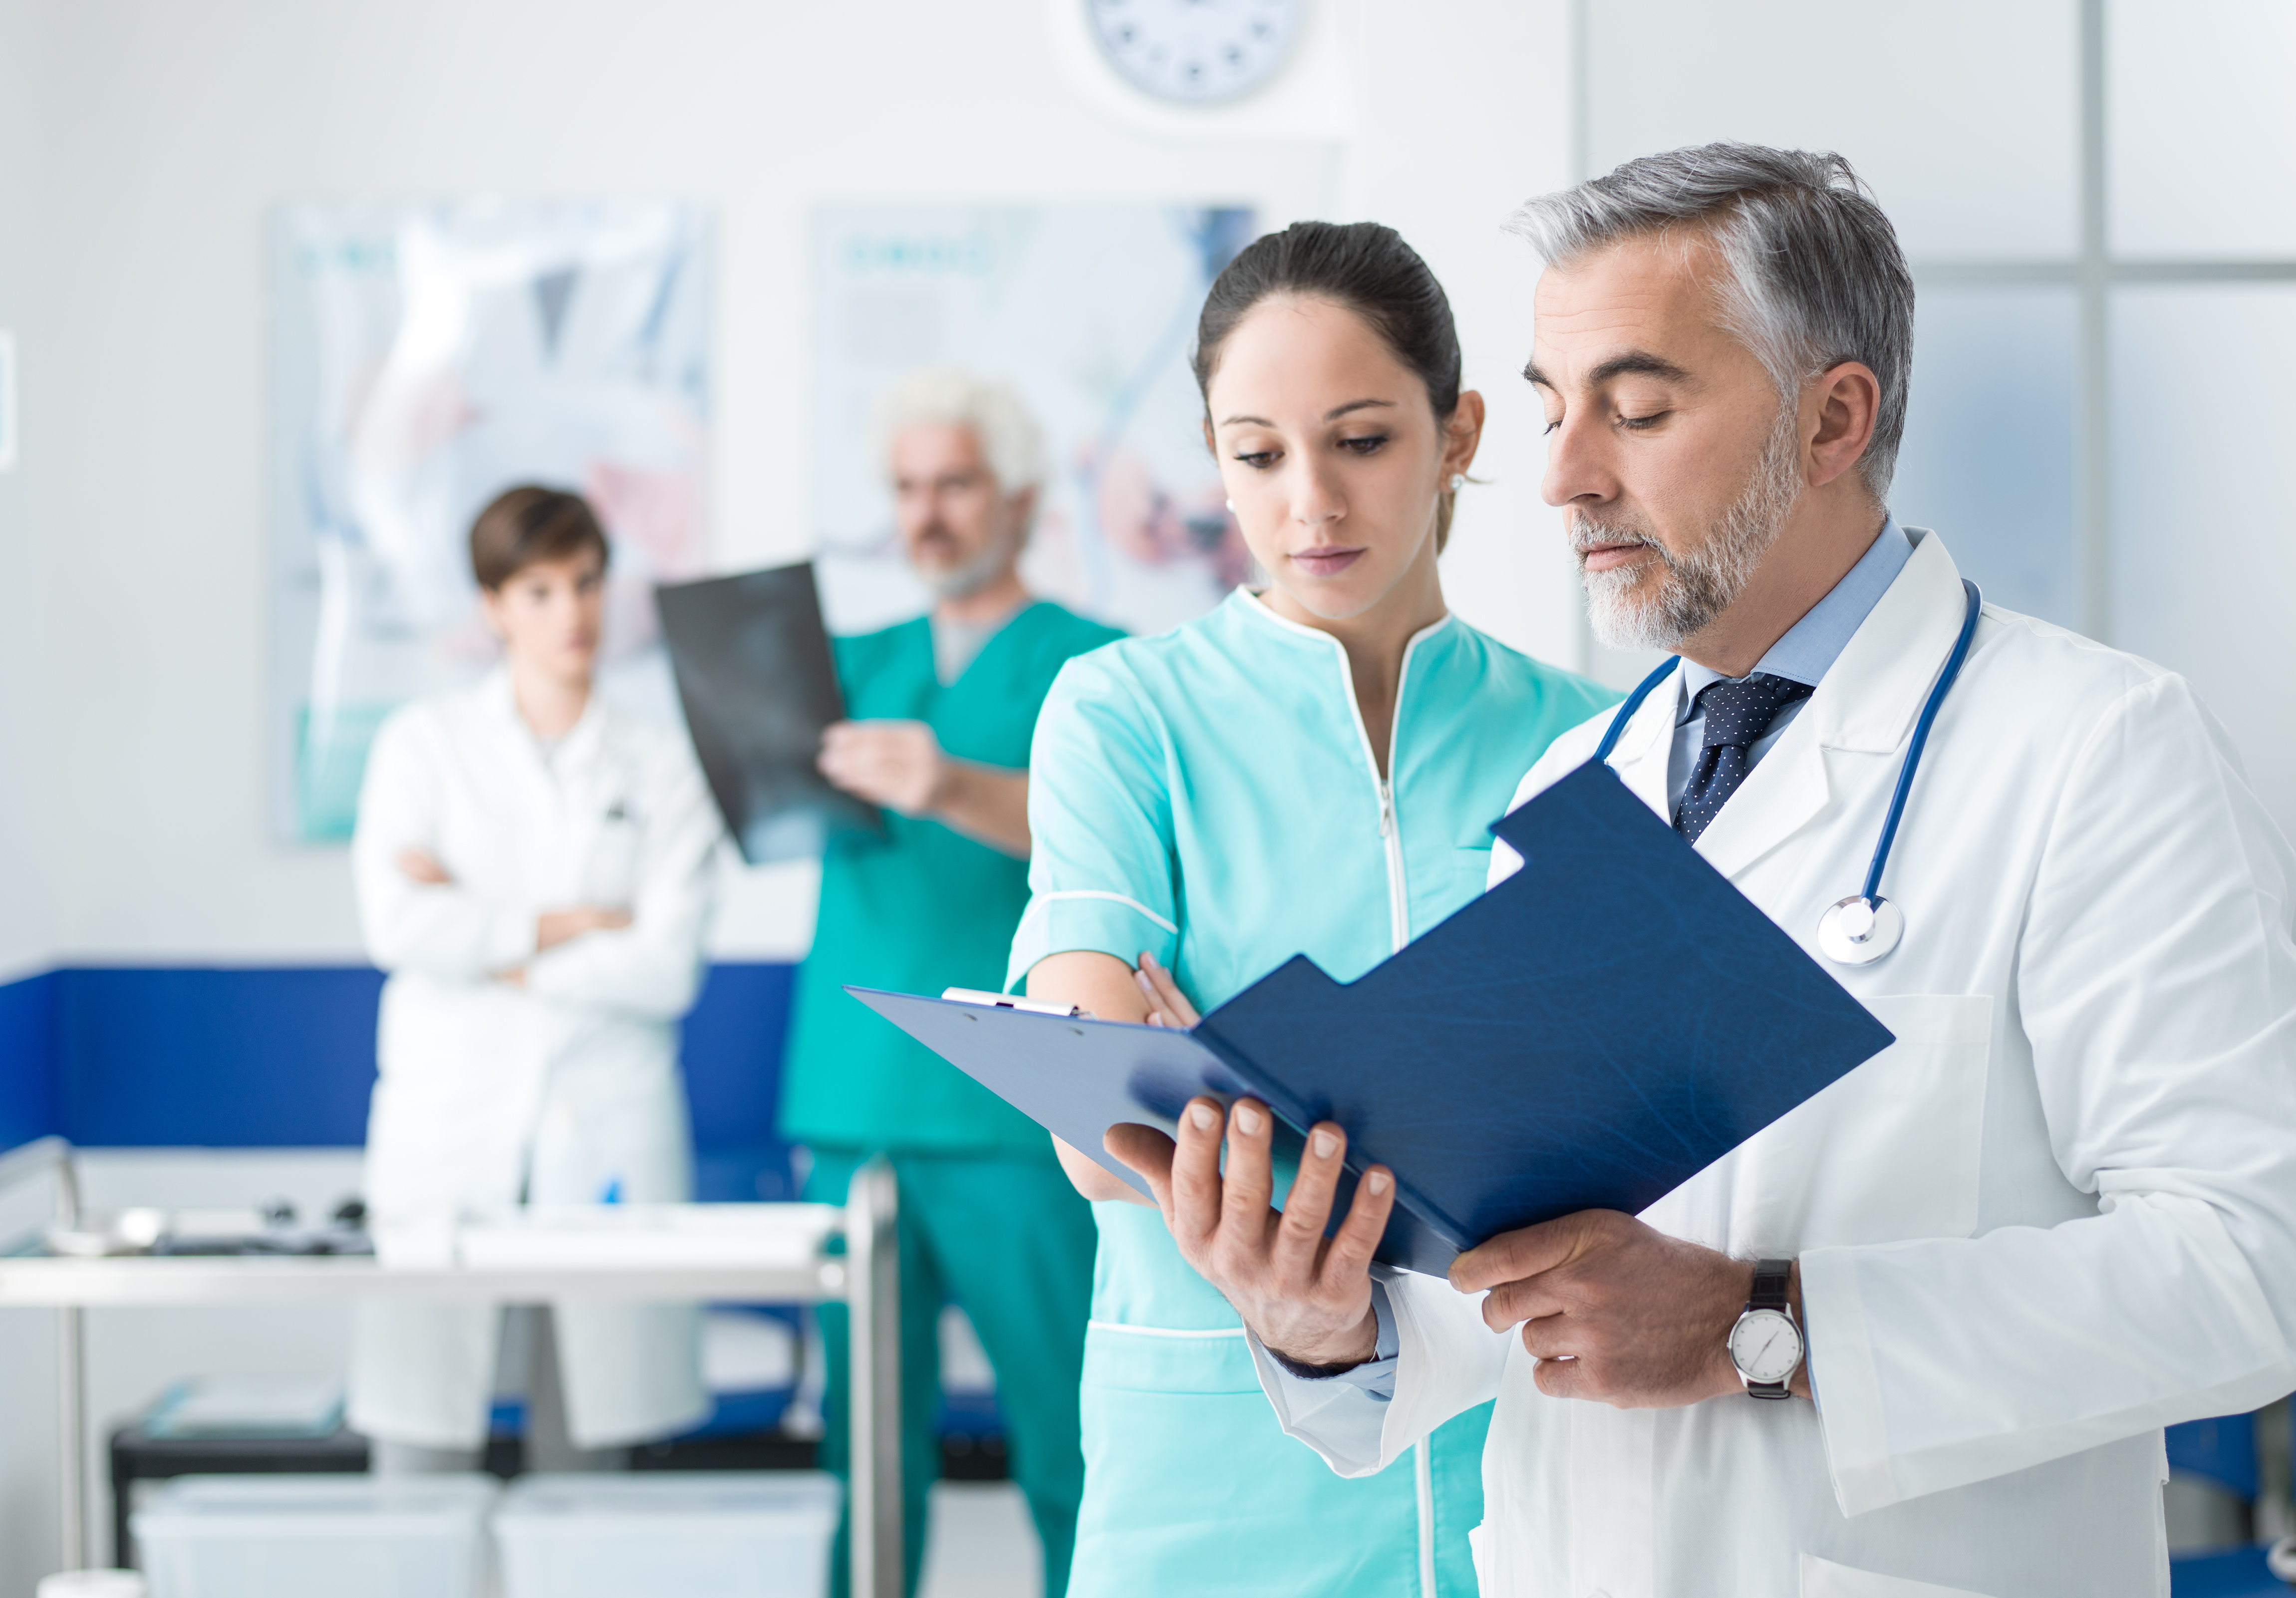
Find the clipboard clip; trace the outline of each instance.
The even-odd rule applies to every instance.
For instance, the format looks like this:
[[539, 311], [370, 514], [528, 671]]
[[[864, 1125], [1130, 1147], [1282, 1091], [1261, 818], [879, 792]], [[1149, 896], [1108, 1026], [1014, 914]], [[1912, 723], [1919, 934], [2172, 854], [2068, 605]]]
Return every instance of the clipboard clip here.
[[1085, 1013], [1075, 1005], [1064, 1005], [1004, 994], [952, 987], [944, 989], [940, 996], [944, 1001], [1019, 1011], [1069, 1019], [1078, 1018]]

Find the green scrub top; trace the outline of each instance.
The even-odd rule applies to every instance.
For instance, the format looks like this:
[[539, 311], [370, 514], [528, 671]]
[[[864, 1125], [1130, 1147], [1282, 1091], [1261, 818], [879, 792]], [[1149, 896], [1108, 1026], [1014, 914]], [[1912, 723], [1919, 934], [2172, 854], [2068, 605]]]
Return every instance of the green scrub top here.
[[[930, 995], [951, 986], [994, 989], [1028, 893], [1026, 864], [931, 820], [886, 813], [883, 837], [840, 837], [825, 855], [814, 945], [797, 975], [779, 1124], [785, 1140], [832, 1147], [1054, 1156], [1042, 1129], [841, 991], [847, 982]], [[928, 723], [948, 755], [998, 767], [1026, 768], [1037, 710], [1065, 661], [1124, 635], [1046, 601], [1028, 605], [987, 643], [951, 685], [939, 683], [929, 619], [832, 643], [850, 718], [908, 718]]]
[[[1299, 952], [1349, 982], [1481, 892], [1490, 858], [1490, 833], [1520, 779], [1552, 740], [1617, 699], [1600, 685], [1535, 662], [1448, 617], [1414, 637], [1405, 653], [1389, 770], [1382, 781], [1358, 713], [1344, 649], [1332, 636], [1285, 620], [1241, 590], [1210, 615], [1160, 636], [1117, 643], [1064, 667], [1040, 716], [1031, 760], [1032, 895], [1013, 946], [1008, 987], [1053, 952], [1095, 949], [1128, 961], [1151, 950], [1207, 1011]], [[1345, 1480], [1283, 1431], [1259, 1386], [1239, 1319], [1220, 1294], [1184, 1263], [1155, 1210], [1103, 1201], [1083, 1397], [1086, 1479], [1070, 1598], [1175, 1594], [1472, 1594], [1476, 1587], [1465, 1534], [1481, 1520], [1480, 1459], [1488, 1406], [1451, 1422], [1400, 1469]]]

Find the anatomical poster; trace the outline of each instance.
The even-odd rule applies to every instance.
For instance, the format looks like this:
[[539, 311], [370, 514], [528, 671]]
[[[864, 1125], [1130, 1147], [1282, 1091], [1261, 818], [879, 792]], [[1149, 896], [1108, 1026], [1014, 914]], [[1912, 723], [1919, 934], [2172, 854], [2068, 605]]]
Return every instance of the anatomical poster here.
[[497, 658], [468, 569], [467, 531], [478, 510], [507, 486], [534, 481], [584, 493], [601, 516], [612, 546], [602, 687], [675, 717], [651, 595], [653, 583], [699, 576], [706, 559], [703, 491], [709, 408], [707, 217], [679, 202], [357, 200], [285, 204], [273, 217], [274, 649], [267, 734], [275, 832], [287, 840], [329, 843], [349, 836], [366, 750], [381, 718], [406, 699], [481, 675]]
[[1220, 206], [1062, 204], [989, 206], [826, 205], [816, 216], [815, 558], [830, 627], [842, 633], [880, 627], [923, 611], [928, 600], [904, 564], [870, 420], [880, 396], [912, 369], [950, 365], [1013, 386], [1046, 434], [1050, 466], [1022, 574], [1035, 592], [1138, 634], [1160, 631], [1207, 611], [1249, 572], [1249, 561], [1201, 434], [1202, 408], [1188, 364], [1199, 312], [1212, 278], [1256, 233], [1250, 210]]

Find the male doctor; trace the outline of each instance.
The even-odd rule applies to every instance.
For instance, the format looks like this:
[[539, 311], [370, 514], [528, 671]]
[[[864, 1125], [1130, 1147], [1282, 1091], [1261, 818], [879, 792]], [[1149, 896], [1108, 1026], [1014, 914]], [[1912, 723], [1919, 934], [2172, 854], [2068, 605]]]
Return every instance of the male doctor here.
[[[1238, 1306], [1282, 1422], [1345, 1475], [1379, 1471], [1447, 1416], [1496, 1395], [1478, 1557], [1486, 1594], [1621, 1598], [1699, 1594], [1849, 1598], [2164, 1594], [2162, 1425], [2256, 1406], [2296, 1386], [2296, 861], [2259, 805], [2223, 731], [2174, 673], [1990, 605], [1935, 722], [1880, 891], [1904, 916], [1902, 942], [1877, 961], [1827, 967], [1898, 1042], [1642, 1214], [1586, 1212], [1496, 1237], [1459, 1258], [1448, 1282], [1367, 1268], [1393, 1190], [1374, 1166], [1334, 1239], [1322, 1238], [1345, 1136], [1316, 1127], [1283, 1213], [1268, 1209], [1270, 1116], [1253, 1102], [1192, 1103], [1175, 1144], [1144, 1127], [1111, 1128], [1109, 1146], [1150, 1176], [1184, 1253]], [[1649, 158], [1525, 207], [1513, 224], [1545, 257], [1531, 365], [1552, 438], [1546, 498], [1565, 510], [1597, 632], [1611, 645], [1678, 651], [1680, 660], [1626, 722], [1609, 761], [1621, 780], [1816, 957], [1821, 914], [1861, 887], [1916, 721], [1964, 624], [1964, 589], [1943, 539], [1892, 520], [1884, 499], [1905, 414], [1914, 291], [1890, 226], [1840, 157], [1720, 144]], [[1523, 781], [1521, 803], [1590, 758], [1609, 713], [1558, 741]]]

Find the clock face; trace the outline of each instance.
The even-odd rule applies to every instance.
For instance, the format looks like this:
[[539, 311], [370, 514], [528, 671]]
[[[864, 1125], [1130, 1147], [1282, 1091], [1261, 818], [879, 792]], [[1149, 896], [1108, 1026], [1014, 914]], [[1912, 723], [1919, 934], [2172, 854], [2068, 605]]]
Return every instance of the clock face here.
[[1087, 0], [1098, 42], [1109, 60], [1128, 80], [1150, 94], [1176, 102], [1203, 103], [1235, 98], [1260, 86], [1282, 64], [1294, 38], [1306, 0]]

